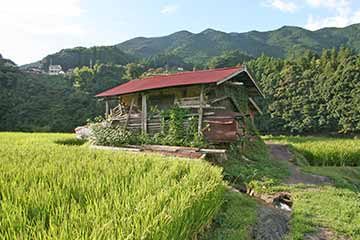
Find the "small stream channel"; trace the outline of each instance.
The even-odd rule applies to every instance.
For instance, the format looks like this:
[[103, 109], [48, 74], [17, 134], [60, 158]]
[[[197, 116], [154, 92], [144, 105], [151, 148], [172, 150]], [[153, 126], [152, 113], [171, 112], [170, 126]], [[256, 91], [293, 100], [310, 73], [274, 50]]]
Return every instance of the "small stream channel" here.
[[[264, 194], [260, 195], [250, 189], [244, 190], [243, 188], [241, 192], [248, 195], [256, 200], [259, 206], [257, 212], [257, 221], [253, 228], [252, 232], [252, 236], [254, 240], [279, 240], [283, 239], [289, 231], [289, 223], [291, 218], [292, 204], [291, 195], [287, 192], [281, 192], [271, 195]], [[238, 189], [232, 188], [232, 191], [240, 192]]]

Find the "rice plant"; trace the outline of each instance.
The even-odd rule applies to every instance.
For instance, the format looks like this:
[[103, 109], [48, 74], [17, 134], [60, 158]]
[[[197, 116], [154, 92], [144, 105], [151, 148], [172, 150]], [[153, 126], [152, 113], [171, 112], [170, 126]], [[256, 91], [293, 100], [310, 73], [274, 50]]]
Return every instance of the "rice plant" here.
[[73, 136], [68, 134], [46, 134], [0, 133], [0, 239], [190, 239], [210, 220], [221, 205], [224, 189], [220, 168], [214, 167], [204, 162], [158, 156], [160, 155], [91, 150], [85, 145], [60, 144]]
[[278, 141], [288, 143], [294, 146], [296, 150], [304, 155], [311, 165], [318, 166], [360, 166], [360, 139], [342, 138], [318, 137], [290, 137], [283, 136], [279, 137], [265, 137], [273, 141]]

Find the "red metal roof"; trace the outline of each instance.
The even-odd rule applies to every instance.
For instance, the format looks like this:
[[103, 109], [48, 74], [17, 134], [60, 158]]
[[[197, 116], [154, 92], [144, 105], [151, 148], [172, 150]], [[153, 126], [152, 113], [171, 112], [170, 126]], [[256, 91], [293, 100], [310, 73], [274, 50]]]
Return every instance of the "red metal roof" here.
[[133, 93], [153, 89], [157, 89], [169, 87], [183, 86], [187, 85], [204, 84], [216, 83], [243, 71], [243, 67], [233, 67], [231, 68], [226, 68], [206, 70], [188, 72], [184, 72], [172, 74], [154, 76], [141, 79], [132, 80], [123, 84], [107, 90], [96, 95], [96, 97], [106, 97], [115, 96]]

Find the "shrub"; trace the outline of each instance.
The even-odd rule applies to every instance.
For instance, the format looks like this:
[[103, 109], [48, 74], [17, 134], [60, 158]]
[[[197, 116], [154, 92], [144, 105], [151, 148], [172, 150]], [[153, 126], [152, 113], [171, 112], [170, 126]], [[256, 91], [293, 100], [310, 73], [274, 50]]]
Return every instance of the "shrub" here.
[[[90, 142], [96, 145], [113, 146], [122, 146], [128, 144], [148, 144], [171, 145], [183, 146], [200, 147], [205, 146], [205, 142], [203, 136], [199, 135], [197, 131], [198, 118], [193, 116], [189, 118], [187, 116], [188, 111], [175, 106], [175, 107], [160, 113], [162, 117], [162, 132], [153, 135], [129, 131], [120, 126], [112, 126], [108, 123], [104, 121], [90, 124], [91, 132]], [[185, 119], [189, 123], [185, 128]]]
[[126, 130], [119, 126], [106, 126], [105, 124], [101, 123], [95, 123], [90, 125], [91, 131], [91, 133], [90, 142], [96, 145], [113, 146], [120, 146], [128, 144], [133, 144], [137, 142], [138, 137], [134, 135], [130, 132]]

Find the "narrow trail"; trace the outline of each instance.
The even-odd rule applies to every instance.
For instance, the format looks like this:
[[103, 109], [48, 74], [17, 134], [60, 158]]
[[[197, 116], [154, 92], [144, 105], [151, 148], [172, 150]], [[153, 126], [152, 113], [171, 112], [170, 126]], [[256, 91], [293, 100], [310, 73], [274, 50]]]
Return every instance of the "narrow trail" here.
[[[268, 204], [261, 204], [258, 210], [258, 219], [253, 231], [253, 238], [256, 240], [279, 240], [284, 239], [289, 230], [289, 224], [291, 217], [291, 205], [292, 205], [290, 193], [278, 193], [273, 196], [261, 196], [260, 198]], [[294, 158], [293, 154], [289, 151], [287, 146], [282, 144], [267, 143], [272, 161], [281, 161], [287, 163], [290, 174], [288, 178], [283, 182], [288, 185], [297, 184], [310, 184], [317, 185], [332, 184], [331, 180], [327, 177], [310, 174], [302, 172], [300, 168], [291, 162]], [[323, 240], [332, 239], [328, 236], [332, 236], [329, 231], [324, 231], [320, 228], [318, 232], [304, 236], [304, 239], [311, 240]], [[276, 206], [284, 206], [284, 203], [288, 204], [283, 209], [274, 207]], [[286, 201], [290, 200], [290, 204]], [[278, 205], [280, 201], [282, 204]]]
[[332, 181], [327, 177], [311, 174], [302, 172], [300, 168], [292, 163], [293, 158], [294, 158], [293, 154], [289, 151], [287, 146], [282, 144], [267, 143], [271, 156], [273, 161], [280, 161], [285, 162], [287, 163], [289, 168], [290, 174], [289, 178], [284, 182], [287, 184], [310, 184], [317, 185], [332, 184]]

